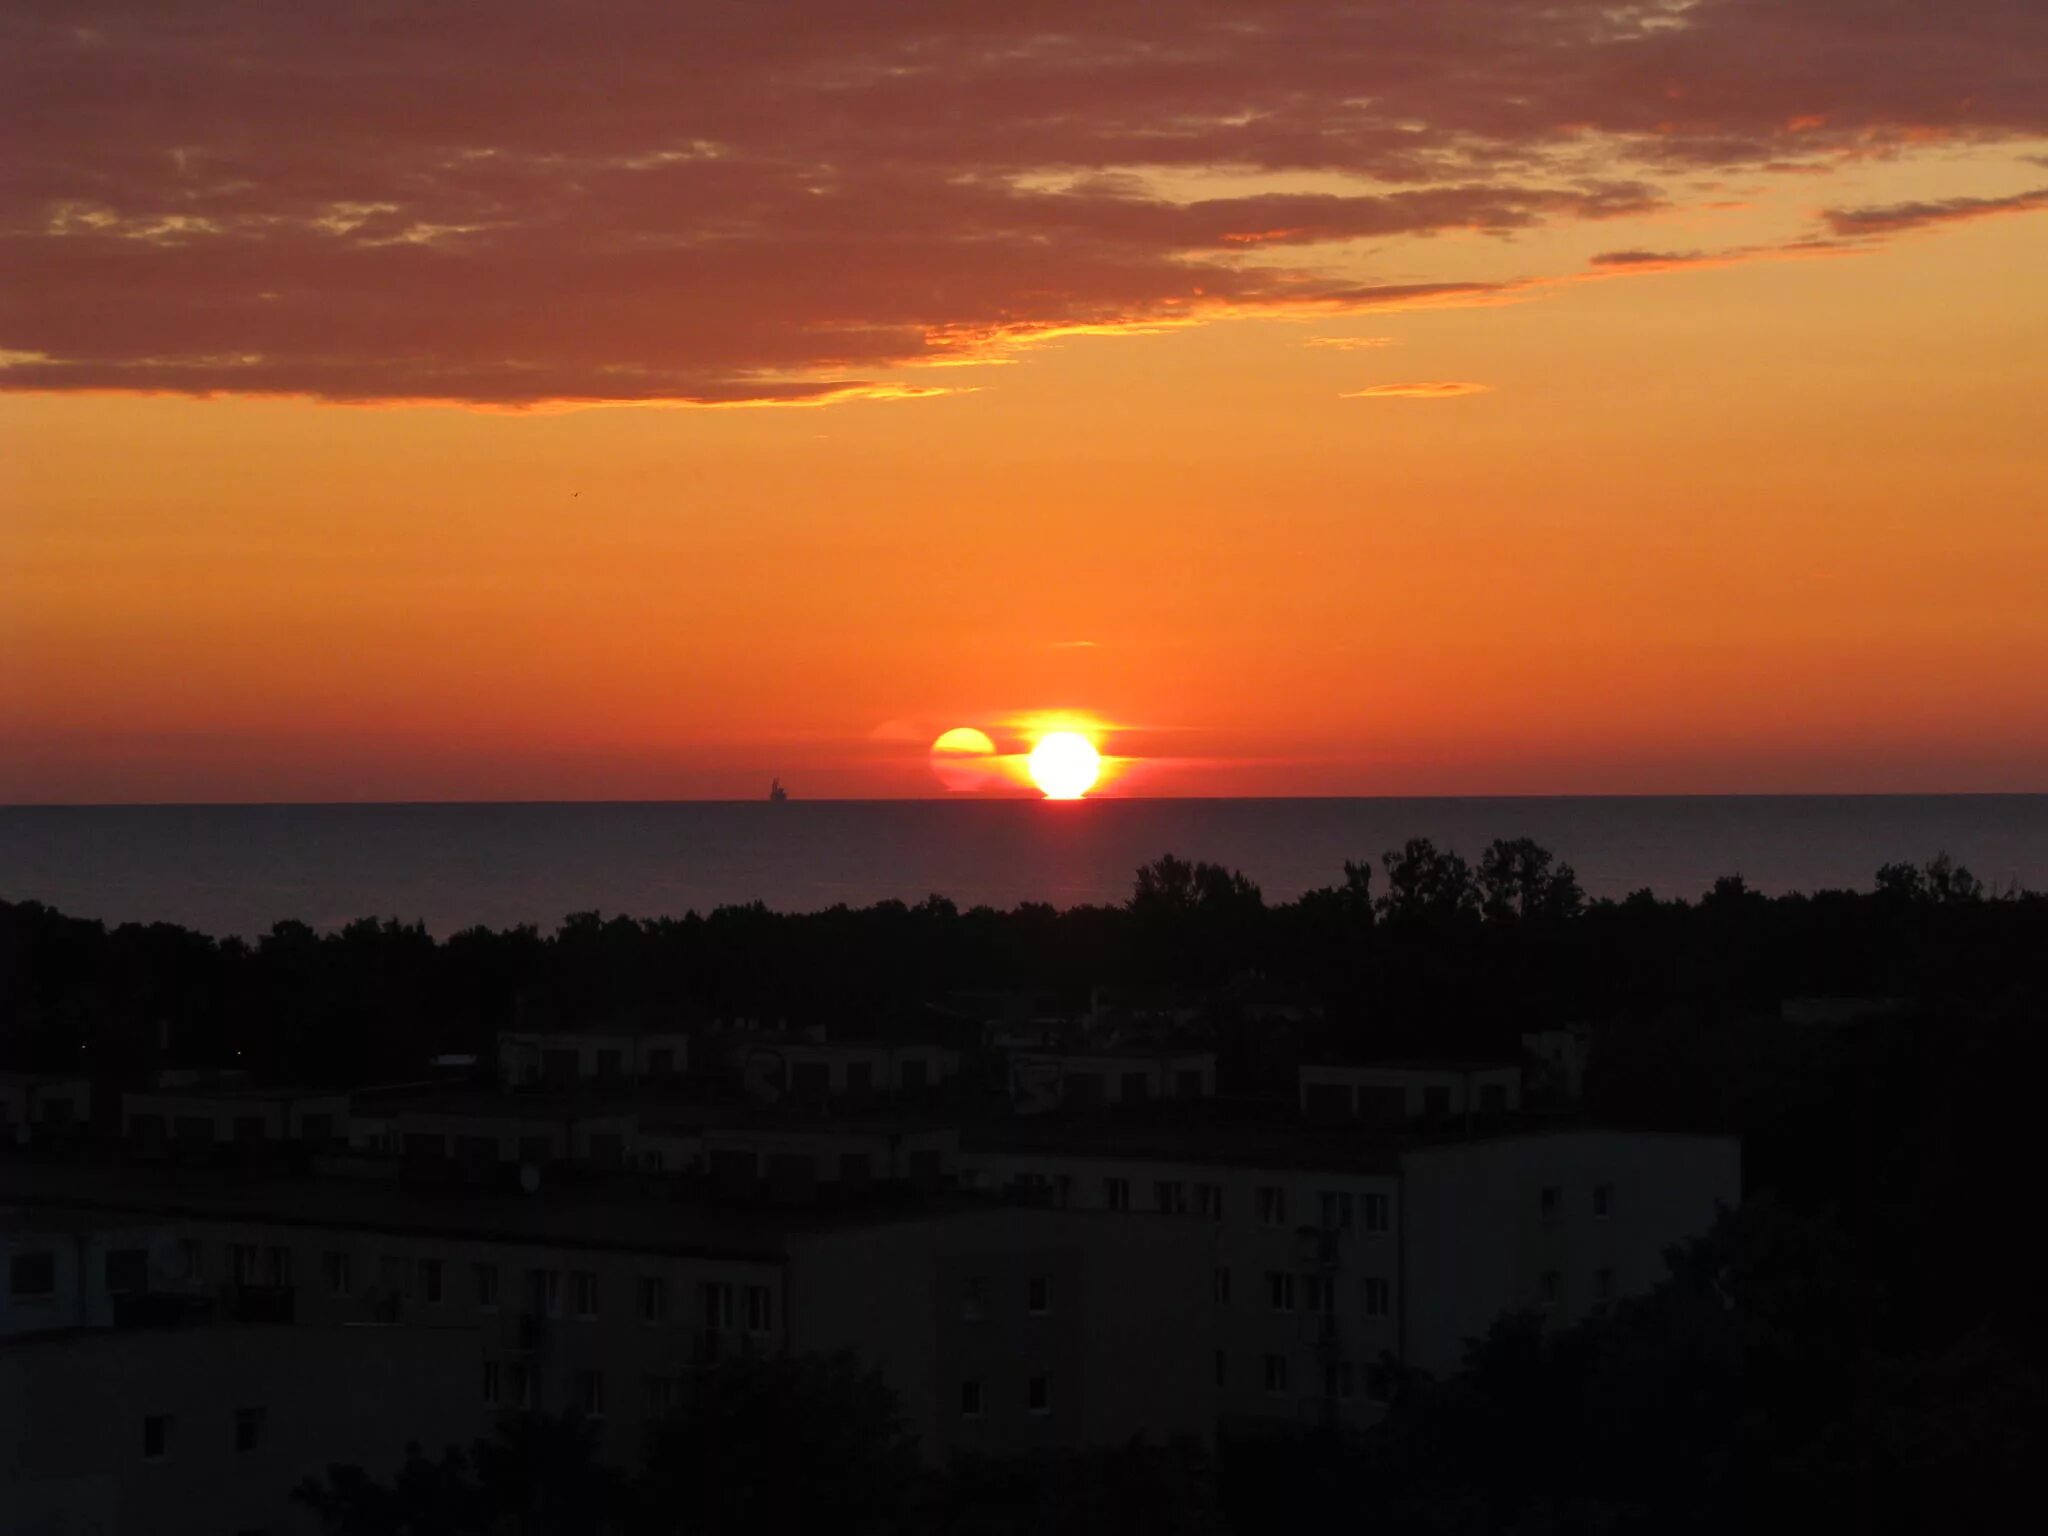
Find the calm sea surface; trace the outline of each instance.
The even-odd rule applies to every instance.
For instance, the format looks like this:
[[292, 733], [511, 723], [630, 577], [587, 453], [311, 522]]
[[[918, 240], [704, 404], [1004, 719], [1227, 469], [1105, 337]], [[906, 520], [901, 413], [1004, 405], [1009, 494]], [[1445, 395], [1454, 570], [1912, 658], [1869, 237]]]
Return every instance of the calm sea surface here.
[[1409, 836], [1426, 835], [1473, 858], [1492, 837], [1530, 835], [1573, 863], [1590, 894], [1619, 896], [1647, 885], [1661, 895], [1695, 896], [1726, 872], [1768, 891], [1868, 885], [1879, 863], [1950, 853], [1988, 881], [2048, 888], [2048, 795], [2014, 796], [1439, 799], [988, 801], [49, 808], [0, 808], [0, 898], [42, 900], [76, 916], [178, 923], [216, 933], [254, 934], [287, 917], [328, 928], [365, 915], [423, 920], [437, 934], [475, 924], [556, 923], [566, 912], [591, 909], [651, 917], [758, 899], [784, 911], [942, 893], [964, 906], [1038, 900], [1064, 905], [1123, 900], [1135, 866], [1166, 851], [1240, 867], [1278, 900], [1339, 879], [1344, 859], [1373, 858]]

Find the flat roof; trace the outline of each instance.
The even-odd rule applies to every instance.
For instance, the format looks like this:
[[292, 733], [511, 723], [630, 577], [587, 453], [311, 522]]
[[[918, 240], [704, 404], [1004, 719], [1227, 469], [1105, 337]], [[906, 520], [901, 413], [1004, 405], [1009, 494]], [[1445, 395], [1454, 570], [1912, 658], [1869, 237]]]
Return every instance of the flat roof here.
[[1300, 1063], [1300, 1070], [1353, 1072], [1358, 1071], [1419, 1071], [1468, 1074], [1479, 1071], [1520, 1069], [1521, 1064], [1518, 1060], [1498, 1057], [1482, 1058], [1390, 1058], [1351, 1062]]
[[669, 1193], [613, 1184], [565, 1181], [531, 1195], [489, 1187], [340, 1179], [257, 1170], [82, 1163], [23, 1165], [0, 1163], [0, 1207], [17, 1207], [31, 1223], [42, 1209], [84, 1214], [107, 1225], [107, 1215], [155, 1220], [246, 1221], [302, 1228], [663, 1255], [780, 1262], [791, 1237], [934, 1219], [987, 1210], [986, 1203], [959, 1197], [884, 1197], [858, 1206], [745, 1209], [714, 1207]]
[[388, 1117], [412, 1114], [503, 1120], [567, 1120], [613, 1118], [635, 1114], [640, 1106], [630, 1098], [611, 1096], [530, 1096], [514, 1093], [456, 1089], [422, 1093], [415, 1096], [382, 1100], [371, 1114]]
[[337, 1088], [301, 1088], [232, 1081], [224, 1082], [200, 1082], [187, 1084], [123, 1089], [123, 1098], [162, 1098], [287, 1101], [317, 1098], [349, 1098], [350, 1090]]
[[1046, 1047], [1012, 1047], [1012, 1055], [1037, 1056], [1076, 1060], [1180, 1060], [1192, 1057], [1213, 1057], [1217, 1054], [1213, 1046], [1191, 1046], [1183, 1048], [1152, 1046], [1134, 1046], [1125, 1048], [1096, 1047], [1082, 1048]]

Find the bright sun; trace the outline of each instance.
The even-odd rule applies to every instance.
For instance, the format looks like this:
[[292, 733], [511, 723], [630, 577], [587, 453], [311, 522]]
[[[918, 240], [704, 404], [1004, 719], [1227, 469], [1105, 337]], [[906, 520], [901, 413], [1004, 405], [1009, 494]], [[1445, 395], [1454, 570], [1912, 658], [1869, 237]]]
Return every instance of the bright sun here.
[[1101, 769], [1100, 753], [1083, 735], [1069, 731], [1049, 733], [1039, 740], [1029, 755], [1028, 766], [1032, 779], [1048, 798], [1059, 800], [1080, 799], [1096, 783]]

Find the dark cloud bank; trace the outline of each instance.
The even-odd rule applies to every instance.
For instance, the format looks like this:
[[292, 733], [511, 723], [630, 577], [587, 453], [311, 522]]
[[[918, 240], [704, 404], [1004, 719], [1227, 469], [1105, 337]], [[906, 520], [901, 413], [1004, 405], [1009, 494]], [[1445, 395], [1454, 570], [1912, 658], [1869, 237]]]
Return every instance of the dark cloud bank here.
[[[1925, 144], [2048, 135], [2048, 7], [2037, 0], [1719, 0], [1638, 6], [1521, 0], [1323, 4], [787, 0], [774, 4], [276, 4], [273, 0], [68, 4], [15, 0], [0, 18], [0, 125], [12, 150], [0, 182], [0, 387], [308, 394], [337, 400], [794, 402], [857, 393], [889, 366], [969, 355], [993, 339], [1238, 310], [1365, 310], [1486, 297], [1481, 284], [1358, 284], [1332, 271], [1329, 244], [1608, 217], [1656, 208], [1701, 172], [1798, 167]], [[1157, 177], [1174, 169], [1370, 177], [1370, 193], [1163, 198]], [[1828, 211], [1827, 233], [1853, 240], [2042, 201], [2026, 198]], [[1617, 251], [1615, 268], [1696, 258]]]

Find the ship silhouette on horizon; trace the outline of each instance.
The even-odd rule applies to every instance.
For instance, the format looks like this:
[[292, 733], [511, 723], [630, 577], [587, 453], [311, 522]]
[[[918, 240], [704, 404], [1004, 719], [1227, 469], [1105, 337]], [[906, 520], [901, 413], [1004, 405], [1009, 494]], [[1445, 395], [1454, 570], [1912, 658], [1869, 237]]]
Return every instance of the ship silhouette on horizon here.
[[778, 778], [772, 780], [768, 798], [771, 803], [783, 803], [789, 800], [789, 794]]

